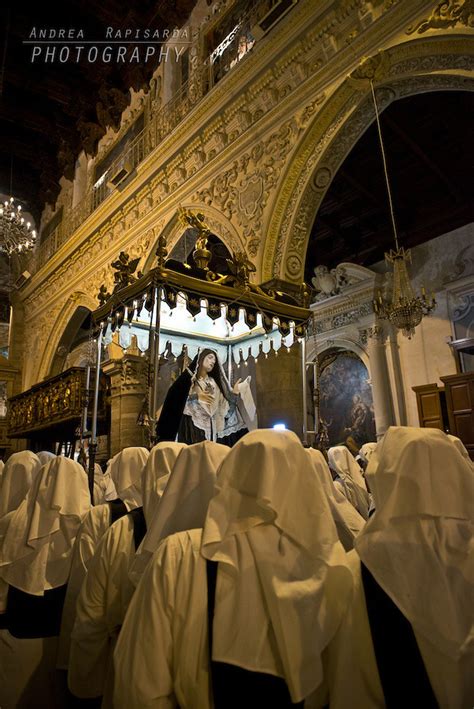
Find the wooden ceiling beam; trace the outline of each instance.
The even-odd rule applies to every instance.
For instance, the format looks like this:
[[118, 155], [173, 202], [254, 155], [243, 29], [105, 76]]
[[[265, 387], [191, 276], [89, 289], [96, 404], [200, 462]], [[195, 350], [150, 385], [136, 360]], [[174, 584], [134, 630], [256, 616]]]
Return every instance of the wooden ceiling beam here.
[[416, 142], [388, 115], [384, 114], [383, 121], [404, 143], [429, 169], [446, 187], [455, 201], [459, 201], [462, 197], [463, 193], [459, 188], [438, 166], [432, 158], [428, 156]]

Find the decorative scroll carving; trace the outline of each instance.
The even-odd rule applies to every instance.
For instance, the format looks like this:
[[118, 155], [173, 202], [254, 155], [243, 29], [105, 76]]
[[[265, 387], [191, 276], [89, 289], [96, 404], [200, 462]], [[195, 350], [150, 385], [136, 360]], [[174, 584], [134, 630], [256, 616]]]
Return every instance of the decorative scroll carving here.
[[431, 29], [445, 29], [454, 27], [459, 24], [469, 28], [474, 28], [474, 0], [442, 0], [437, 6], [428, 18], [411, 27], [407, 31], [408, 35], [415, 33], [422, 34]]
[[[316, 143], [299, 175], [286, 207], [279, 231], [273, 261], [273, 274], [276, 278], [281, 272], [282, 262], [286, 251], [285, 265], [287, 274], [293, 280], [301, 277], [304, 255], [311, 225], [318, 208], [322, 201], [334, 173], [357, 140], [373, 119], [373, 105], [369, 96], [354, 110], [360, 99], [358, 90], [348, 97], [342, 107], [330, 123], [326, 131]], [[422, 75], [392, 80], [389, 86], [377, 88], [376, 92], [378, 104], [384, 107], [396, 99], [426, 91], [459, 86], [460, 90], [473, 89], [473, 80], [468, 77]], [[435, 72], [442, 69], [466, 70], [474, 65], [474, 58], [462, 55], [435, 55], [407, 57], [408, 50], [399, 56], [400, 60], [383, 69], [387, 76]], [[312, 178], [316, 164], [317, 169]]]
[[216, 205], [230, 220], [234, 217], [243, 230], [243, 235], [247, 242], [249, 254], [255, 257], [260, 245], [263, 214], [271, 192], [278, 181], [282, 166], [295, 142], [298, 132], [296, 121], [291, 119], [267, 139], [259, 143], [233, 163], [229, 169], [214, 178], [209, 187], [197, 192], [194, 200], [209, 205]]

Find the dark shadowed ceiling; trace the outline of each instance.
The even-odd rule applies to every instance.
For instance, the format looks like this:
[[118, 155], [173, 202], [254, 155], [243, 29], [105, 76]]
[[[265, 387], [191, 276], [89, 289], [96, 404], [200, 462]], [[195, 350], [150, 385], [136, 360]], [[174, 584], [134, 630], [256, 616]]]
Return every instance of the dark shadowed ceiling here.
[[[413, 247], [474, 220], [474, 142], [471, 137], [474, 112], [474, 92], [435, 92], [415, 96], [392, 103], [381, 115], [381, 123], [396, 218], [401, 243], [405, 248]], [[393, 235], [377, 130], [374, 122], [359, 140], [336, 174], [320, 206], [312, 229], [306, 262], [306, 278], [310, 283], [314, 266], [321, 264], [331, 268], [344, 261], [369, 266], [384, 258], [384, 252], [393, 247]]]
[[80, 61], [46, 63], [42, 60], [31, 62], [32, 47], [22, 43], [30, 38], [32, 29], [83, 29], [85, 40], [105, 39], [106, 28], [110, 26], [117, 30], [134, 29], [170, 30], [184, 24], [196, 2], [192, 0], [140, 0], [139, 4], [116, 0], [66, 0], [59, 2], [14, 3], [10, 0], [0, 11], [0, 31], [2, 39], [0, 85], [0, 192], [9, 193], [11, 165], [13, 174], [12, 192], [38, 221], [44, 202], [54, 202], [59, 190], [58, 181], [62, 174], [73, 177], [75, 160], [83, 147], [90, 154], [94, 154], [98, 141], [108, 126], [117, 127], [120, 116], [130, 99], [129, 89], [145, 87], [159, 61], [124, 64]]

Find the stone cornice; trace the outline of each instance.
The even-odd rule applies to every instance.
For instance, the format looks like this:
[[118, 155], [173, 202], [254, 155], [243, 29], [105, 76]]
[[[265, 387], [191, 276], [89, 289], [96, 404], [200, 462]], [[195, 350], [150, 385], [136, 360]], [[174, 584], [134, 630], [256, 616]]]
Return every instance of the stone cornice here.
[[368, 302], [372, 303], [374, 295], [374, 284], [372, 283], [361, 288], [356, 285], [345, 289], [343, 293], [329, 298], [327, 300], [317, 303], [311, 305], [311, 310], [314, 314], [315, 320], [325, 319], [348, 311]]

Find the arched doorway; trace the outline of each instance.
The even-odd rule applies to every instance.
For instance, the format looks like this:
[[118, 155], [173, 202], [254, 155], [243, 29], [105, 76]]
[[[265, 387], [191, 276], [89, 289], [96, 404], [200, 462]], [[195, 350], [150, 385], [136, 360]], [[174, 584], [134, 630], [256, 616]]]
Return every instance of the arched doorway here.
[[59, 341], [52, 359], [48, 376], [53, 376], [60, 373], [69, 366], [84, 366], [88, 363], [89, 355], [89, 345], [91, 322], [90, 318], [91, 312], [86, 306], [78, 306], [70, 318]]

